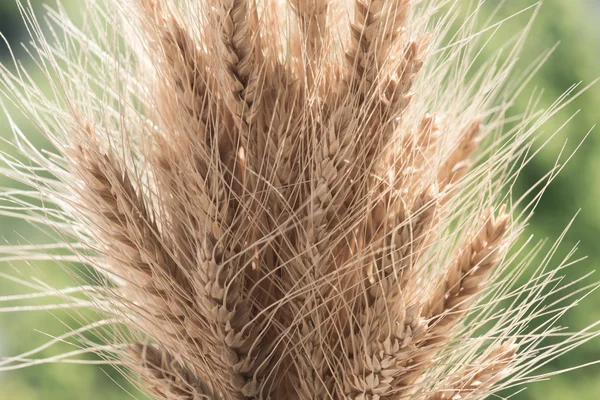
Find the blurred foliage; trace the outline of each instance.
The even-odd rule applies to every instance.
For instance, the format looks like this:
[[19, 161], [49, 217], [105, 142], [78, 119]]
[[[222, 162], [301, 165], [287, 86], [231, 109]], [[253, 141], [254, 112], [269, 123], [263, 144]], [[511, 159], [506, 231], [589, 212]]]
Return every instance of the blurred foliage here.
[[[544, 89], [542, 106], [548, 106], [575, 82], [582, 88], [594, 81], [600, 74], [600, 33], [593, 24], [600, 15], [600, 6], [594, 0], [549, 0], [540, 8], [517, 69], [525, 70], [543, 51], [560, 44], [514, 105], [511, 114], [517, 114], [525, 110], [533, 88]], [[579, 209], [580, 213], [562, 244], [563, 252], [557, 255], [556, 263], [560, 262], [560, 256], [580, 241], [578, 255], [588, 255], [587, 259], [566, 270], [565, 282], [570, 282], [596, 268], [600, 261], [600, 247], [596, 242], [600, 235], [600, 141], [599, 132], [592, 131], [571, 161], [547, 189], [526, 232], [537, 238], [556, 239]], [[113, 399], [143, 398], [115, 369], [106, 366], [54, 363], [0, 373], [0, 400]], [[574, 117], [523, 171], [515, 189], [516, 194], [522, 193], [553, 167], [563, 146], [564, 150], [561, 162], [579, 145], [588, 132], [599, 120], [597, 112], [600, 107], [600, 88], [593, 85], [544, 126], [540, 143], [550, 136], [570, 117]], [[82, 315], [67, 315], [50, 311], [0, 313], [0, 357], [18, 354], [44, 343], [49, 337], [63, 334], [76, 326]], [[600, 398], [600, 366], [569, 372], [544, 382], [531, 384], [513, 398], [550, 400], [567, 399], [593, 400]], [[493, 21], [503, 21], [503, 27], [493, 37], [484, 53], [503, 46], [528, 21], [535, 9], [508, 19], [533, 1], [508, 1], [496, 11], [497, 0], [489, 0], [484, 7], [483, 16], [498, 12]], [[14, 0], [0, 0], [0, 29], [20, 59], [24, 56], [17, 43], [28, 40]], [[47, 262], [31, 264], [3, 262], [0, 271], [27, 278], [35, 274], [56, 284], [67, 284], [69, 277], [60, 267]], [[561, 319], [560, 323], [576, 331], [600, 319], [600, 291], [584, 299], [577, 308]], [[596, 339], [541, 368], [540, 373], [569, 368], [600, 359], [600, 340]], [[20, 221], [0, 217], [0, 237], [11, 243], [41, 243], [44, 237], [42, 233]], [[32, 138], [37, 134], [18, 112], [7, 105], [17, 124]], [[39, 354], [45, 357], [76, 349], [73, 344], [65, 343]], [[8, 295], [18, 292], [14, 283], [0, 278], [0, 295]], [[10, 135], [4, 115], [0, 119], [0, 135], [6, 139]], [[6, 46], [3, 42], [0, 46], [0, 59], [5, 63], [10, 63]], [[42, 0], [30, 0], [36, 11], [42, 14]], [[72, 0], [62, 2], [69, 9], [75, 9], [79, 1]], [[10, 183], [0, 177], [0, 186], [6, 186]], [[86, 360], [98, 360], [92, 356], [85, 356]]]
[[[567, 99], [571, 103], [543, 126], [538, 144], [544, 142], [572, 117], [571, 121], [551, 140], [522, 172], [515, 188], [515, 194], [519, 195], [538, 181], [557, 163], [562, 164], [581, 145], [574, 156], [546, 190], [524, 234], [533, 235], [535, 240], [550, 238], [550, 243], [559, 237], [571, 220], [577, 215], [551, 265], [557, 265], [571, 248], [578, 247], [575, 258], [586, 256], [588, 258], [561, 272], [565, 275], [562, 283], [566, 284], [596, 269], [600, 262], [600, 249], [596, 243], [600, 235], [600, 210], [598, 203], [600, 192], [600, 138], [598, 128], [592, 129], [600, 120], [597, 111], [600, 106], [600, 86], [594, 84], [578, 96], [571, 95]], [[600, 35], [594, 22], [600, 16], [599, 3], [585, 0], [564, 2], [555, 0], [544, 2], [539, 11], [521, 56], [516, 73], [528, 66], [544, 51], [558, 45], [510, 111], [515, 114], [525, 111], [532, 90], [544, 89], [540, 106], [546, 108], [573, 85], [578, 84], [574, 94], [592, 84], [600, 75], [600, 58], [597, 51], [600, 47]], [[594, 365], [584, 369], [571, 371], [546, 381], [527, 385], [528, 389], [516, 395], [516, 399], [542, 399], [547, 400], [570, 399], [600, 399], [600, 367]], [[558, 323], [571, 331], [580, 330], [600, 319], [600, 292], [596, 291], [581, 301], [577, 307], [567, 313]], [[595, 339], [540, 369], [537, 373], [548, 373], [600, 360], [600, 339]], [[506, 20], [504, 27], [489, 45], [490, 49], [499, 47], [524, 25], [535, 10]], [[495, 20], [501, 20], [518, 12], [534, 1], [506, 1]], [[574, 285], [573, 291], [599, 278], [595, 274], [588, 280]], [[491, 1], [486, 4], [488, 14], [498, 2]]]

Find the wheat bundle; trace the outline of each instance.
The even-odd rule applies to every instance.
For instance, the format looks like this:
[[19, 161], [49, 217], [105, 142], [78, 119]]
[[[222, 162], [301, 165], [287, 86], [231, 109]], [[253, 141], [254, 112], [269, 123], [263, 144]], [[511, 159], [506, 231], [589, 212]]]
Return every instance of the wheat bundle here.
[[[537, 346], [554, 331], [554, 321], [571, 306], [544, 308], [545, 288], [554, 287], [557, 269], [540, 268], [525, 285], [514, 285], [527, 263], [510, 250], [536, 201], [512, 200], [510, 191], [538, 127], [561, 107], [527, 113], [505, 130], [516, 78], [511, 75], [524, 35], [518, 34], [507, 57], [477, 58], [486, 35], [475, 27], [476, 13], [467, 15], [456, 30], [452, 4], [445, 1], [379, 0], [291, 0], [284, 2], [242, 0], [99, 0], [85, 2], [85, 24], [79, 29], [62, 10], [48, 12], [54, 38], [43, 32], [29, 7], [21, 7], [33, 39], [32, 53], [51, 86], [52, 94], [44, 93], [21, 67], [1, 69], [2, 92], [28, 115], [53, 146], [51, 151], [37, 151], [13, 123], [14, 147], [24, 158], [4, 153], [2, 173], [29, 188], [3, 191], [0, 200], [23, 218], [51, 229], [56, 244], [44, 247], [10, 247], [2, 250], [26, 260], [49, 256], [64, 263], [81, 263], [95, 272], [74, 288], [58, 289], [67, 308], [90, 307], [106, 319], [90, 322], [70, 336], [93, 331], [103, 343], [86, 346], [134, 372], [156, 399], [479, 399], [506, 388], [536, 379], [534, 371], [548, 360], [592, 336], [579, 332], [552, 346]], [[549, 322], [529, 331], [528, 323], [541, 315]], [[27, 363], [22, 356], [1, 361], [3, 366]], [[48, 287], [33, 285], [38, 291], [53, 293]]]

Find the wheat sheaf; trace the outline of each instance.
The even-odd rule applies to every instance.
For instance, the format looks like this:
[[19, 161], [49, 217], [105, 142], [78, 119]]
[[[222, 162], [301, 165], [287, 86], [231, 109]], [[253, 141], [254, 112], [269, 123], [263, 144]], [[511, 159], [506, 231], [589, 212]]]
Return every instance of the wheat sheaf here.
[[[49, 29], [42, 29], [30, 7], [20, 6], [32, 40], [30, 51], [51, 90], [42, 90], [19, 63], [1, 69], [2, 94], [28, 116], [52, 146], [39, 151], [11, 120], [14, 147], [2, 155], [2, 174], [27, 188], [2, 191], [2, 215], [17, 216], [46, 228], [54, 241], [40, 246], [3, 246], [4, 259], [51, 260], [88, 267], [72, 287], [50, 288], [34, 280], [35, 297], [61, 295], [60, 309], [92, 308], [102, 317], [91, 321], [82, 314], [83, 326], [48, 343], [85, 336], [85, 346], [79, 351], [45, 360], [66, 362], [86, 351], [99, 353], [136, 380], [156, 399], [183, 400], [216, 399], [412, 399], [435, 400], [479, 399], [540, 378], [534, 372], [551, 359], [597, 335], [591, 330], [564, 335], [561, 343], [541, 344], [560, 329], [554, 325], [582, 293], [560, 286], [557, 272], [571, 263], [570, 258], [550, 269], [548, 256], [525, 283], [518, 282], [539, 246], [514, 246], [540, 194], [562, 165], [558, 165], [530, 191], [536, 195], [514, 198], [512, 188], [520, 170], [532, 157], [531, 147], [540, 125], [564, 106], [567, 96], [547, 110], [532, 109], [516, 117], [506, 115], [530, 74], [519, 79], [512, 74], [529, 22], [507, 45], [508, 51], [480, 54], [496, 24], [483, 29], [477, 25], [479, 4], [472, 13], [457, 12], [457, 2], [396, 0], [291, 0], [287, 2], [242, 0], [100, 0], [82, 2], [83, 23], [72, 23], [64, 9], [48, 10]], [[1, 361], [0, 368], [35, 364], [36, 350]], [[2, 301], [28, 299], [28, 295], [5, 297]], [[563, 294], [551, 301], [549, 292]], [[90, 331], [99, 341], [89, 342]]]

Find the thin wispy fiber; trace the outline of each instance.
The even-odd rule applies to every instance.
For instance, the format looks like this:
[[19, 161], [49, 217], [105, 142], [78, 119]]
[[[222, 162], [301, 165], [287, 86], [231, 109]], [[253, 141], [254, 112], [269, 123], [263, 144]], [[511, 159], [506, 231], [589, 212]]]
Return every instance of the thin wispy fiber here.
[[[526, 112], [514, 119], [506, 113], [532, 75], [517, 76], [513, 71], [531, 21], [507, 44], [508, 52], [481, 53], [501, 23], [482, 27], [478, 22], [479, 4], [472, 13], [459, 13], [456, 3], [443, 0], [294, 0], [274, 2], [251, 0], [88, 0], [82, 3], [83, 23], [73, 23], [62, 8], [47, 10], [50, 29], [42, 29], [29, 6], [20, 8], [32, 40], [28, 49], [51, 90], [43, 90], [20, 63], [0, 69], [0, 90], [46, 137], [50, 150], [38, 150], [9, 117], [14, 139], [2, 157], [1, 173], [26, 189], [4, 189], [0, 195], [0, 214], [31, 222], [46, 229], [51, 244], [1, 247], [4, 261], [56, 260], [73, 275], [74, 287], [60, 288], [3, 275], [35, 292], [0, 298], [4, 303], [48, 297], [48, 305], [32, 309], [64, 309], [81, 320], [84, 326], [25, 354], [0, 360], [0, 371], [46, 362], [79, 362], [84, 352], [97, 352], [157, 399], [356, 399], [478, 399], [538, 379], [535, 372], [551, 359], [597, 335], [593, 328], [567, 335], [555, 324], [585, 293], [560, 283], [559, 272], [573, 263], [572, 255], [552, 267], [555, 245], [537, 269], [531, 264], [542, 247], [516, 244], [542, 192], [565, 164], [559, 164], [525, 196], [513, 196], [514, 181], [537, 150], [531, 150], [541, 125], [576, 95], [575, 89], [547, 110], [538, 110], [535, 97]], [[31, 358], [54, 343], [81, 339], [81, 349], [46, 359]], [[544, 340], [561, 332], [563, 340], [550, 346]], [[529, 266], [534, 271], [524, 284], [517, 283]], [[538, 8], [531, 7], [522, 14], [534, 16]], [[9, 304], [1, 311], [20, 311]]]

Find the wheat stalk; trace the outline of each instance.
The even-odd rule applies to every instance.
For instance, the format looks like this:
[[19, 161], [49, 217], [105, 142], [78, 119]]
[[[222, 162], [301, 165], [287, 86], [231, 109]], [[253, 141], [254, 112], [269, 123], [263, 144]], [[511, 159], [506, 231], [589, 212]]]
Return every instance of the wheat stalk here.
[[[29, 190], [1, 192], [0, 197], [18, 216], [53, 230], [57, 245], [3, 248], [8, 258], [39, 260], [45, 248], [69, 250], [69, 255], [54, 256], [59, 262], [81, 262], [98, 273], [96, 282], [58, 291], [67, 309], [89, 306], [115, 323], [87, 322], [72, 335], [93, 331], [105, 345], [89, 346], [89, 351], [108, 352], [141, 380], [148, 393], [158, 399], [476, 399], [536, 378], [534, 371], [551, 358], [593, 337], [597, 333], [577, 332], [558, 345], [539, 347], [567, 306], [534, 307], [546, 299], [542, 289], [562, 290], [543, 268], [525, 286], [513, 287], [515, 258], [510, 251], [530, 214], [516, 214], [506, 190], [512, 186], [536, 129], [561, 107], [525, 116], [513, 131], [503, 131], [509, 104], [504, 85], [510, 79], [521, 40], [503, 63], [491, 58], [475, 73], [464, 66], [473, 64], [481, 41], [469, 22], [452, 37], [452, 12], [443, 10], [444, 1], [354, 1], [293, 0], [277, 3], [242, 0], [181, 1], [167, 0], [88, 0], [86, 11], [90, 24], [79, 30], [62, 11], [50, 11], [49, 19], [68, 39], [53, 42], [44, 36], [30, 9], [20, 6], [33, 35], [35, 54], [55, 96], [46, 96], [19, 65], [16, 74], [3, 66], [0, 73], [3, 94], [29, 116], [57, 151], [38, 152], [12, 122], [16, 149], [25, 159], [3, 154], [3, 174], [28, 186]], [[527, 331], [527, 322], [542, 314], [554, 316], [537, 330]], [[0, 369], [28, 364], [19, 356], [1, 361]], [[496, 315], [499, 304], [523, 295], [529, 297], [526, 303], [514, 301]], [[42, 298], [49, 288], [32, 284]]]

